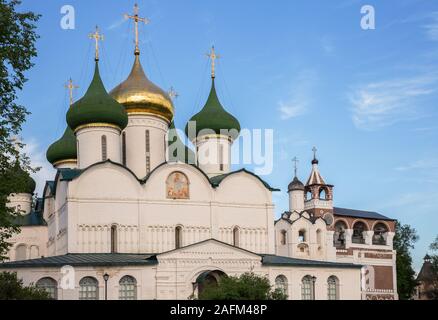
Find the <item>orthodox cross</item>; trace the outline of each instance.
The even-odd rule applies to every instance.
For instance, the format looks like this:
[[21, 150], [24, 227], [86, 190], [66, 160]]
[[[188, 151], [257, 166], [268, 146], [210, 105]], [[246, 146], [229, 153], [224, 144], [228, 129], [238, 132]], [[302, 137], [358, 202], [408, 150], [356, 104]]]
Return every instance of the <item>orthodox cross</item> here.
[[316, 147], [313, 147], [312, 150], [314, 154], [314, 159], [316, 159], [316, 155], [317, 149]]
[[175, 88], [171, 87], [168, 93], [169, 97], [173, 100], [177, 98], [180, 95], [173, 89]]
[[70, 107], [73, 103], [73, 90], [79, 88], [79, 86], [73, 84], [73, 82], [71, 78], [70, 78], [68, 82], [64, 87], [68, 89], [69, 91], [69, 97]]
[[215, 49], [213, 45], [211, 51], [211, 52], [206, 54], [211, 60], [211, 74], [212, 78], [215, 78], [215, 60], [220, 58], [220, 56], [215, 53]]
[[137, 4], [135, 4], [134, 7], [134, 14], [132, 15], [126, 14], [124, 15], [125, 19], [130, 19], [134, 20], [135, 30], [135, 54], [138, 55], [140, 54], [139, 45], [139, 40], [138, 23], [141, 22], [145, 24], [147, 24], [151, 21], [146, 18], [139, 17], [139, 8]]
[[297, 175], [297, 166], [299, 161], [297, 157], [294, 157], [292, 160], [293, 163], [294, 161], [294, 172], [296, 178]]
[[99, 59], [99, 41], [103, 41], [104, 40], [104, 36], [99, 33], [99, 29], [97, 25], [94, 33], [89, 34], [89, 38], [95, 40], [95, 61], [98, 61]]

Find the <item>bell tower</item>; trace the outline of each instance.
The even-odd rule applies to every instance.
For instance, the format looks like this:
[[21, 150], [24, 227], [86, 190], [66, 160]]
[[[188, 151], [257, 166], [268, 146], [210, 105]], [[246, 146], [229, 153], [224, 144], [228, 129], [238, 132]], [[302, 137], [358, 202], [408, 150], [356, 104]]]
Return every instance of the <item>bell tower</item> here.
[[312, 149], [314, 156], [312, 162], [312, 168], [310, 176], [305, 186], [305, 200], [304, 207], [306, 211], [315, 217], [320, 217], [327, 213], [333, 213], [333, 185], [327, 184], [321, 175], [319, 171], [319, 161], [316, 156], [317, 149], [315, 147]]

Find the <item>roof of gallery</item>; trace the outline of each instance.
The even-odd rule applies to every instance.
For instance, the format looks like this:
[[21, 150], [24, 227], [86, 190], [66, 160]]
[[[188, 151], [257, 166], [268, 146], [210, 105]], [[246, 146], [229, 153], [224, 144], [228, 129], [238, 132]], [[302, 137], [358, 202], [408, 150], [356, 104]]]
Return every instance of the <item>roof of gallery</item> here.
[[395, 219], [393, 219], [376, 212], [367, 211], [344, 208], [335, 207], [333, 208], [334, 212], [333, 211], [334, 215], [340, 216], [351, 217], [369, 219], [385, 220], [390, 221], [395, 221]]
[[40, 268], [61, 267], [67, 265], [78, 267], [95, 266], [145, 266], [158, 264], [157, 255], [181, 250], [210, 241], [215, 242], [261, 257], [261, 261], [263, 265], [268, 266], [290, 267], [297, 266], [332, 268], [361, 268], [362, 265], [348, 263], [344, 263], [299, 259], [268, 254], [258, 254], [242, 248], [214, 239], [208, 239], [177, 249], [171, 250], [166, 252], [154, 254], [101, 253], [79, 253], [35, 259], [11, 262], [7, 262], [0, 264], [0, 269], [29, 268]]

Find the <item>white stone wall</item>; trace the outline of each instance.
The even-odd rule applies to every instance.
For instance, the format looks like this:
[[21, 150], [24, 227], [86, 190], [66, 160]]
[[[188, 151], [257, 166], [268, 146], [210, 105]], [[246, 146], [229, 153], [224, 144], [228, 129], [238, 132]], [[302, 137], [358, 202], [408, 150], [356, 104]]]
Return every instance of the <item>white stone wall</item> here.
[[232, 143], [228, 136], [212, 135], [208, 135], [199, 138], [195, 141], [197, 152], [196, 154], [197, 158], [198, 166], [210, 177], [219, 175], [230, 172], [231, 164], [231, 147]]
[[78, 168], [83, 169], [95, 163], [103, 161], [102, 156], [102, 136], [106, 136], [107, 152], [107, 158], [114, 162], [121, 163], [121, 150], [120, 131], [114, 128], [108, 127], [92, 127], [90, 128], [83, 128], [76, 132], [76, 134], [78, 145]]
[[156, 117], [146, 115], [130, 114], [128, 125], [125, 129], [124, 132], [126, 136], [126, 153], [127, 167], [133, 171], [138, 178], [143, 178], [148, 174], [147, 169], [146, 154], [146, 130], [149, 130], [149, 138], [150, 150], [148, 154], [150, 158], [150, 171], [166, 160], [166, 135], [169, 125], [166, 121]]
[[32, 200], [32, 194], [24, 193], [17, 193], [15, 194], [10, 194], [8, 198], [8, 203], [7, 201], [6, 206], [9, 208], [15, 208], [16, 211], [23, 215], [29, 214], [31, 212]]
[[26, 259], [33, 259], [42, 257], [47, 255], [47, 242], [48, 234], [46, 226], [30, 226], [26, 227], [21, 227], [20, 233], [14, 235], [7, 241], [12, 244], [8, 253], [9, 261], [17, 261], [17, 247], [24, 247], [25, 251]]

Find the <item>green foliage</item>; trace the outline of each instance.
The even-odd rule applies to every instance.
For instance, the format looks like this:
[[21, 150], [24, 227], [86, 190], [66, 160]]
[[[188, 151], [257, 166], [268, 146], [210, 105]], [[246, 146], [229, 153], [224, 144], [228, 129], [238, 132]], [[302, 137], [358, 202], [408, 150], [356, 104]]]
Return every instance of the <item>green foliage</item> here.
[[430, 297], [434, 300], [438, 300], [438, 235], [430, 246], [430, 250], [432, 251], [431, 257], [432, 267], [434, 273], [434, 277], [431, 289], [430, 290]]
[[49, 295], [44, 289], [38, 288], [32, 285], [27, 287], [23, 285], [23, 281], [17, 278], [17, 273], [2, 272], [0, 275], [0, 300], [46, 300], [51, 299]]
[[397, 288], [400, 299], [406, 300], [411, 298], [416, 286], [415, 272], [412, 266], [412, 259], [410, 250], [414, 248], [414, 244], [418, 241], [419, 237], [417, 234], [416, 230], [408, 225], [402, 225], [397, 221], [395, 229], [395, 235], [393, 243], [394, 248], [397, 252], [396, 260], [397, 276]]
[[248, 272], [236, 277], [237, 276], [222, 277], [218, 285], [212, 284], [206, 286], [199, 296], [199, 300], [284, 300], [288, 297], [279, 289], [272, 290], [270, 283], [268, 278], [256, 275], [252, 272]]
[[33, 170], [29, 165], [28, 157], [20, 154], [19, 150], [24, 146], [20, 143], [15, 144], [12, 138], [20, 132], [28, 112], [24, 106], [16, 104], [17, 92], [22, 89], [26, 79], [23, 73], [33, 66], [32, 59], [36, 54], [35, 42], [38, 37], [35, 32], [35, 23], [40, 16], [30, 12], [17, 12], [17, 7], [21, 4], [21, 0], [0, 0], [0, 151], [0, 239], [0, 261], [4, 260], [10, 244], [6, 241], [14, 234], [20, 230], [12, 224], [13, 216], [12, 210], [7, 208], [6, 204], [8, 195], [16, 190], [21, 190], [26, 188], [24, 181], [15, 181], [12, 168], [15, 164], [15, 159], [19, 160], [20, 166], [28, 172]]

